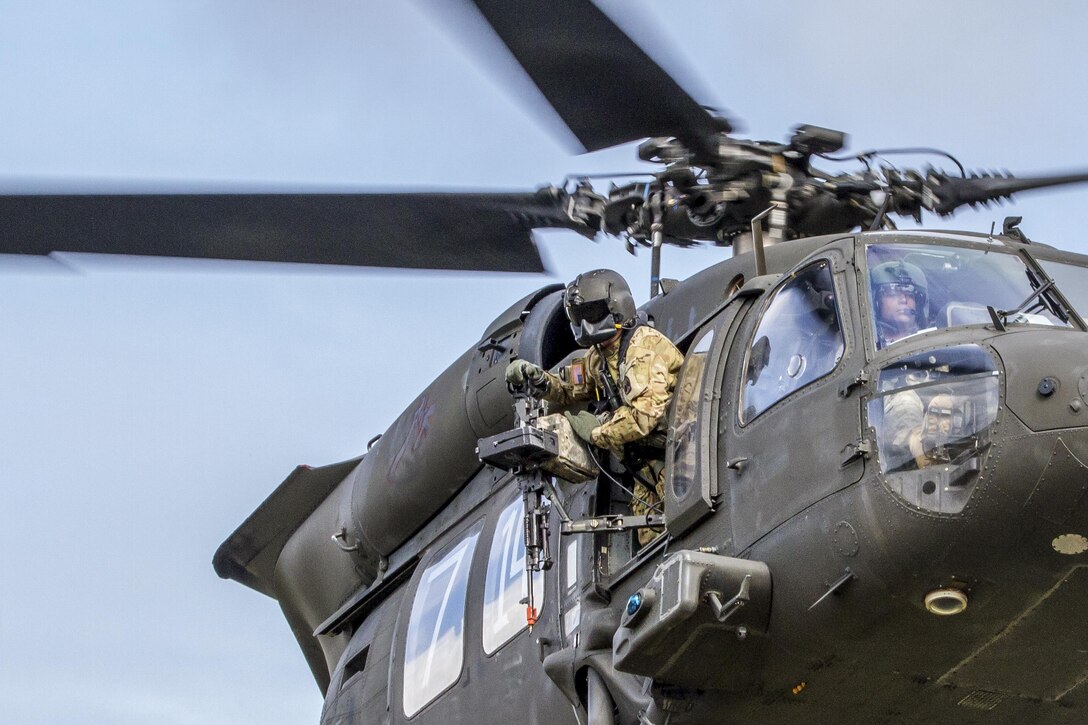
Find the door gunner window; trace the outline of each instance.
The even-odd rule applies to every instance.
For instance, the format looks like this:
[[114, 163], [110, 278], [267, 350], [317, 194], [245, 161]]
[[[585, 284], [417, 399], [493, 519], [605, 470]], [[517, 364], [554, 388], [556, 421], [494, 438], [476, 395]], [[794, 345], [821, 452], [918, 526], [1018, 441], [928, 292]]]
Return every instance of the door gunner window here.
[[[526, 578], [524, 508], [523, 500], [519, 497], [504, 509], [497, 524], [487, 566], [483, 612], [483, 628], [482, 641], [484, 652], [490, 655], [527, 627], [524, 601], [527, 596]], [[538, 571], [533, 574], [533, 589], [537, 601], [543, 601], [544, 582], [543, 571]]]
[[707, 358], [714, 336], [714, 329], [707, 329], [692, 345], [685, 358], [676, 390], [673, 417], [673, 427], [670, 434], [671, 444], [668, 453], [668, 464], [666, 468], [674, 496], [678, 499], [685, 499], [695, 483], [698, 427], [698, 414], [700, 409], [701, 393]]
[[741, 423], [746, 424], [786, 396], [831, 372], [844, 354], [845, 345], [831, 272], [827, 261], [820, 261], [801, 270], [775, 292], [760, 321], [745, 359], [744, 380], [741, 397]]
[[403, 707], [406, 716], [411, 717], [459, 679], [464, 659], [463, 636], [467, 585], [472, 556], [480, 528], [478, 524], [465, 538], [426, 568], [419, 582], [409, 620], [405, 650], [403, 692]]

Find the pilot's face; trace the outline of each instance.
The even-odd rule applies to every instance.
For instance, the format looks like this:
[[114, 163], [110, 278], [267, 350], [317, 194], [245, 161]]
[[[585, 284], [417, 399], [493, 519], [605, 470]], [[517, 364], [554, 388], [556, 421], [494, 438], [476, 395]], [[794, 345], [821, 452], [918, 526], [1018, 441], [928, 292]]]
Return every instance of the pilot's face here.
[[912, 292], [887, 289], [880, 294], [880, 308], [879, 313], [882, 320], [886, 323], [902, 331], [917, 331], [917, 300]]

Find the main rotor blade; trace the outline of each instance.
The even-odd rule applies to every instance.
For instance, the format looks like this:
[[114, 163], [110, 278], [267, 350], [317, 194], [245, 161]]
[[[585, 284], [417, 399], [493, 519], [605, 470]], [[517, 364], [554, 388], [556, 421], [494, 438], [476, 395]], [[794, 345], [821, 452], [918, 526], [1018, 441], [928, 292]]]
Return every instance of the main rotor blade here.
[[471, 0], [583, 146], [592, 151], [647, 137], [675, 136], [700, 158], [714, 158], [717, 154], [716, 135], [731, 128], [726, 120], [713, 116], [682, 89], [677, 82], [589, 0]]
[[560, 197], [549, 189], [533, 193], [271, 194], [156, 194], [0, 195], [0, 253], [33, 254], [76, 252], [433, 269], [540, 272], [544, 269], [530, 233], [534, 227], [576, 227], [564, 213]]
[[1023, 191], [1071, 184], [1088, 182], [1088, 173], [1080, 173], [1038, 177], [984, 176], [964, 178], [931, 172], [926, 179], [927, 195], [926, 206], [937, 214], [946, 215], [963, 205], [982, 203], [1009, 197], [1013, 194]]

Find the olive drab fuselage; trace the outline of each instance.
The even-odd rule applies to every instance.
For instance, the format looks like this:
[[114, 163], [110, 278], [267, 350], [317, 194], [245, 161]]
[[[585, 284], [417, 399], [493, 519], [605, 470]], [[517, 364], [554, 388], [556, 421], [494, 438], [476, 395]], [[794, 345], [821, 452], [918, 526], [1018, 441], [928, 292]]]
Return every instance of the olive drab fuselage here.
[[[555, 562], [534, 585], [540, 614], [532, 631], [524, 623], [524, 530], [520, 497], [508, 473], [474, 463], [474, 440], [513, 425], [501, 371], [514, 356], [557, 371], [577, 354], [557, 288], [542, 290], [504, 312], [470, 351], [430, 387], [361, 460], [294, 474], [217, 553], [218, 570], [278, 598], [326, 698], [324, 723], [570, 722], [671, 722], [1081, 723], [1088, 712], [1088, 624], [1083, 612], [1088, 582], [1088, 336], [1039, 277], [1044, 272], [1080, 313], [1088, 313], [1088, 258], [1010, 239], [965, 234], [889, 232], [831, 236], [769, 246], [766, 275], [757, 277], [752, 255], [741, 255], [703, 271], [642, 307], [655, 329], [685, 353], [668, 412], [665, 496], [666, 535], [638, 550], [631, 531], [564, 535], [554, 505], [550, 533]], [[870, 270], [895, 259], [920, 267], [927, 278], [928, 311], [917, 332], [893, 341], [880, 340]], [[582, 484], [555, 483], [564, 508], [574, 520], [627, 511], [627, 499], [605, 477]], [[278, 521], [278, 536], [259, 536], [262, 518]]]

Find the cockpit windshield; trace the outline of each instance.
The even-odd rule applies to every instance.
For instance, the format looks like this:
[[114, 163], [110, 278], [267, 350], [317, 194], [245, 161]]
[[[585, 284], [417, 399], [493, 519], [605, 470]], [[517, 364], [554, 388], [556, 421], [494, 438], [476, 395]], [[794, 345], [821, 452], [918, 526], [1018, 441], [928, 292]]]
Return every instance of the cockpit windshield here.
[[1054, 281], [1076, 311], [1084, 318], [1088, 313], [1088, 267], [1062, 262], [1040, 259], [1039, 263], [1044, 270]]
[[1018, 255], [992, 249], [914, 244], [876, 244], [867, 246], [867, 261], [874, 336], [878, 349], [925, 331], [966, 325], [991, 323], [997, 314], [1004, 325], [1023, 324], [1066, 326], [1070, 325], [1035, 275]]

